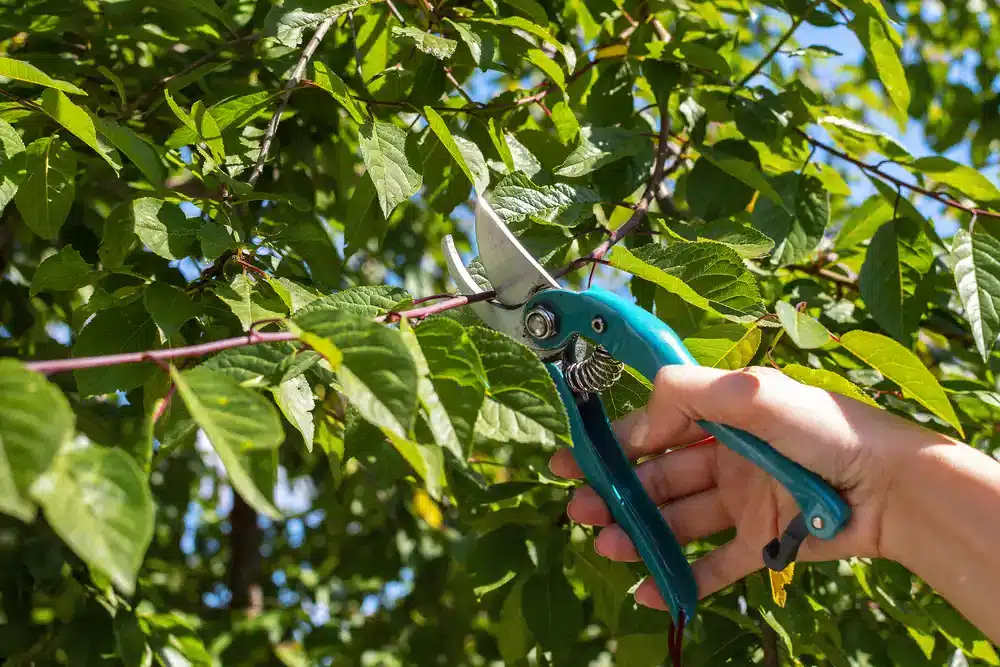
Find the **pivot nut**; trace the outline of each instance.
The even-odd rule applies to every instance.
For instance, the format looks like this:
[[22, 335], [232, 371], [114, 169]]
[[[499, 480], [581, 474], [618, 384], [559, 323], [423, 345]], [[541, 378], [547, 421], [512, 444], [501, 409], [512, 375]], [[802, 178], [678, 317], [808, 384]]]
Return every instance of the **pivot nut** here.
[[540, 307], [535, 307], [528, 312], [525, 318], [525, 327], [530, 336], [537, 340], [542, 340], [553, 337], [556, 332], [556, 322], [555, 317], [551, 312], [544, 308]]

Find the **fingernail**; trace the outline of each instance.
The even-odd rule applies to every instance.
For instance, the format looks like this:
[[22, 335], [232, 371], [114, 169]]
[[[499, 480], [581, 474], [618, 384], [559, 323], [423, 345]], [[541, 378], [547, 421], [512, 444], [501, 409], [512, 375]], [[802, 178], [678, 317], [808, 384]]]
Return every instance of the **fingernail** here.
[[638, 419], [637, 423], [633, 427], [630, 436], [629, 444], [635, 449], [640, 450], [644, 448], [649, 429], [648, 417], [644, 412]]

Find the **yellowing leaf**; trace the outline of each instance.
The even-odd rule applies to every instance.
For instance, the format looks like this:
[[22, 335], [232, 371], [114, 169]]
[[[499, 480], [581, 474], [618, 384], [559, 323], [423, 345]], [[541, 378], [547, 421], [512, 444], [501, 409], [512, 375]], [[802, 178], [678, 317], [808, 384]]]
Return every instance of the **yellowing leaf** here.
[[435, 529], [440, 529], [443, 524], [443, 515], [437, 504], [424, 489], [420, 488], [415, 490], [413, 500], [414, 511], [429, 525]]
[[769, 578], [774, 602], [780, 607], [784, 608], [787, 600], [787, 595], [786, 586], [791, 584], [794, 576], [794, 561], [785, 570], [778, 572], [768, 569]]
[[901, 387], [905, 396], [915, 400], [936, 415], [951, 425], [964, 437], [964, 432], [952, 405], [937, 379], [911, 351], [892, 339], [879, 334], [859, 330], [846, 333], [841, 338], [841, 345], [870, 366]]

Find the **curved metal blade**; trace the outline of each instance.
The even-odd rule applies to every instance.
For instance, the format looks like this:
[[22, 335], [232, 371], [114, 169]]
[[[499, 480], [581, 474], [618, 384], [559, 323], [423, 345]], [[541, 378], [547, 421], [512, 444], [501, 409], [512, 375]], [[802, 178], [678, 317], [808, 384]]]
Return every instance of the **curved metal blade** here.
[[475, 233], [480, 259], [490, 283], [497, 294], [496, 300], [507, 306], [518, 306], [523, 304], [540, 288], [559, 288], [558, 284], [522, 245], [502, 221], [486, 200], [480, 198], [477, 203], [475, 226]]

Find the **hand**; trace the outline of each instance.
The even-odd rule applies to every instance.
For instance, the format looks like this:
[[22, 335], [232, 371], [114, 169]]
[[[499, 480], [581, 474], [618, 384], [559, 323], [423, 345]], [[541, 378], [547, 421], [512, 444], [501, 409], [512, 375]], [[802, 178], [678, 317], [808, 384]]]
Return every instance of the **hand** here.
[[[759, 368], [731, 371], [693, 366], [674, 366], [661, 369], [648, 404], [615, 424], [615, 432], [631, 460], [644, 459], [637, 467], [637, 475], [682, 545], [735, 526], [736, 538], [691, 564], [702, 599], [763, 567], [761, 547], [780, 534], [800, 510], [784, 487], [749, 461], [710, 438], [695, 422], [702, 420], [727, 424], [757, 435], [786, 456], [818, 474], [838, 489], [853, 509], [851, 521], [834, 540], [824, 541], [808, 536], [796, 558], [801, 561], [883, 556], [883, 523], [896, 470], [896, 456], [905, 443], [947, 438], [872, 406], [795, 381], [775, 369]], [[598, 552], [612, 560], [633, 561], [640, 560], [628, 536], [614, 522], [603, 500], [589, 487], [579, 488], [568, 506], [569, 517], [582, 524], [604, 527], [594, 542]], [[555, 453], [549, 465], [555, 474], [570, 478], [583, 477], [568, 448]], [[635, 592], [636, 601], [649, 607], [667, 609], [652, 579], [646, 579]]]

